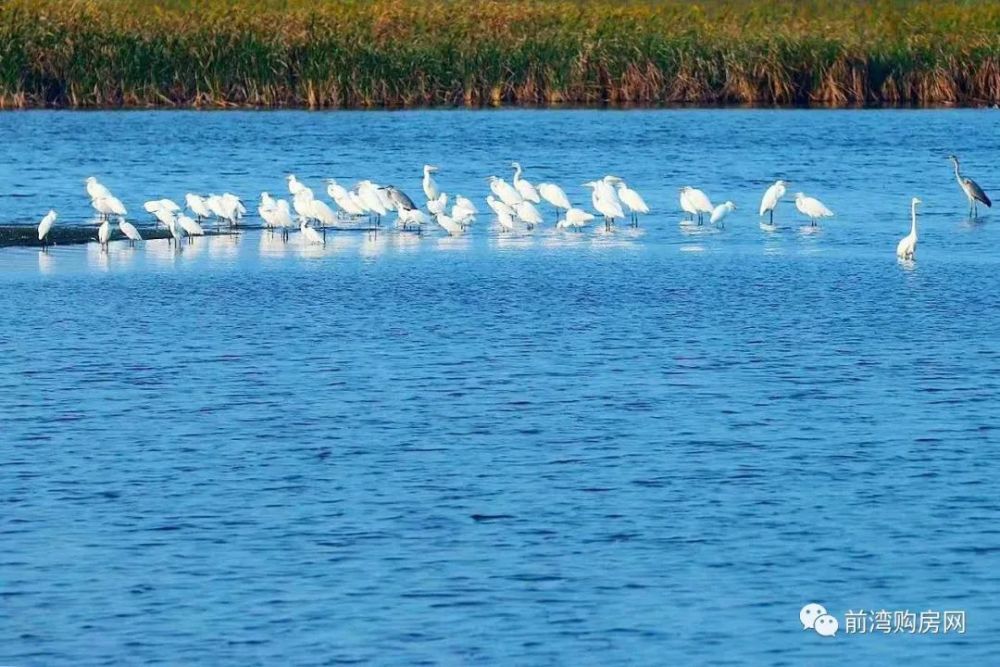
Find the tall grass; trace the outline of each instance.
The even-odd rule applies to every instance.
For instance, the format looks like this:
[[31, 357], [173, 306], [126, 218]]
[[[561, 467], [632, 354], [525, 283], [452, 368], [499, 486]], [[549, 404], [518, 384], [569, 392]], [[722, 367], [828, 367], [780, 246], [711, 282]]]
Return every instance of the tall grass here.
[[687, 3], [675, 0], [641, 2], [542, 0], [350, 0], [343, 2], [285, 0], [0, 0], [0, 107], [297, 106], [314, 108], [429, 105], [670, 104], [832, 105], [841, 106], [953, 104], [972, 105], [1000, 103], [1000, 2], [957, 0], [880, 0], [844, 3], [786, 0]]

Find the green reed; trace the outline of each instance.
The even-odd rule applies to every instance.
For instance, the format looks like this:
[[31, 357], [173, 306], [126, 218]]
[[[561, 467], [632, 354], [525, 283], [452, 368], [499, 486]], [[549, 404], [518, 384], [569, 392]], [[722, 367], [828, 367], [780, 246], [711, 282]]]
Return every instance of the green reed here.
[[679, 104], [823, 105], [842, 106], [948, 104], [971, 105], [1000, 103], [1000, 3], [953, 0], [885, 0], [841, 4], [787, 0], [690, 3], [539, 0], [488, 0], [472, 3], [447, 0], [362, 0], [322, 3], [305, 0], [158, 0], [7, 0], [0, 5], [0, 107], [297, 106], [314, 108], [429, 105], [574, 104], [656, 105]]

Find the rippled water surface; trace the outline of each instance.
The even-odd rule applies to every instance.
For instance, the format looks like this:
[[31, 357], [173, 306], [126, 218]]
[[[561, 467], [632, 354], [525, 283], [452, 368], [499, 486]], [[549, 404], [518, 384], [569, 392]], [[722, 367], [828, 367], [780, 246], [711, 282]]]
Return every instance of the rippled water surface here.
[[[283, 175], [290, 170], [320, 191], [325, 177], [393, 182], [417, 198], [422, 163], [439, 164], [442, 189], [471, 196], [485, 212], [486, 178], [519, 158], [531, 179], [560, 181], [581, 205], [584, 181], [612, 172], [627, 179], [655, 209], [636, 230], [499, 234], [484, 215], [464, 239], [428, 234], [335, 232], [313, 249], [253, 229], [235, 237], [201, 238], [178, 254], [162, 240], [102, 253], [95, 245], [0, 249], [0, 665], [437, 663], [590, 664], [990, 664], [1000, 650], [998, 491], [1000, 430], [1000, 216], [989, 213], [973, 224], [944, 156], [953, 150], [985, 189], [1000, 195], [998, 112], [582, 111], [577, 112], [235, 113], [0, 113], [0, 222], [35, 222], [52, 206], [67, 223], [89, 217], [82, 179], [97, 174], [136, 213], [146, 199], [200, 192], [284, 193]], [[967, 610], [967, 634], [820, 637], [800, 629], [799, 608], [814, 600], [841, 617], [849, 609]], [[824, 201], [838, 216], [813, 231], [783, 203], [777, 232], [761, 231], [755, 214], [761, 192], [779, 176]], [[680, 226], [675, 191], [689, 183], [738, 206], [724, 230]], [[917, 262], [897, 264], [894, 245], [909, 229], [908, 198], [924, 199]]]

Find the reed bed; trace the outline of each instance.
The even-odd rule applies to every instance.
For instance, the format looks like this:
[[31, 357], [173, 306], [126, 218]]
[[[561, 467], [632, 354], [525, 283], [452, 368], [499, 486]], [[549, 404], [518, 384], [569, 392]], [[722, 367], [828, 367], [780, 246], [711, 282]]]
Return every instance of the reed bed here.
[[642, 2], [535, 0], [358, 0], [342, 2], [295, 0], [6, 0], [0, 3], [0, 107], [299, 107], [318, 108], [523, 105], [803, 105], [844, 106], [989, 105], [1000, 103], [1000, 3], [953, 0], [880, 0], [842, 4], [788, 0], [687, 3], [678, 1]]

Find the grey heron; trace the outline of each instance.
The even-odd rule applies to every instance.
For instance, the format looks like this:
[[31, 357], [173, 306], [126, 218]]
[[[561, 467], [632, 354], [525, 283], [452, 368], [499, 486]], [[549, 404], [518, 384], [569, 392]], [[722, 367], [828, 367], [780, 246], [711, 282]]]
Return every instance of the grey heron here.
[[417, 208], [412, 199], [404, 192], [392, 185], [387, 185], [379, 189], [381, 189], [387, 193], [390, 199], [397, 209], [412, 210]]
[[977, 202], [980, 202], [991, 208], [992, 203], [990, 199], [978, 184], [970, 178], [963, 177], [960, 172], [959, 160], [955, 155], [951, 155], [947, 158], [953, 162], [956, 179], [969, 201], [969, 214], [978, 219], [978, 207]]

